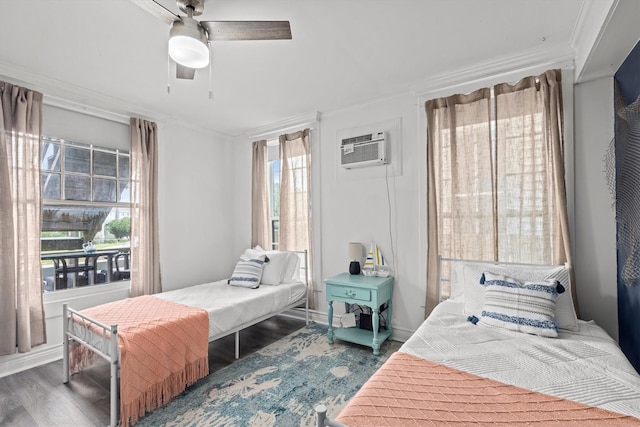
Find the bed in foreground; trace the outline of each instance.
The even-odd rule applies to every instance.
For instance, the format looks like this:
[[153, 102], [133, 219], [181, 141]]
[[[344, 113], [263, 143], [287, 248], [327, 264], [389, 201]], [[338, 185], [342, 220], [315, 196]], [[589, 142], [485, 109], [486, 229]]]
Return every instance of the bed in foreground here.
[[[561, 266], [522, 266], [467, 262], [452, 266], [451, 284], [452, 299], [441, 303], [402, 347], [371, 378], [333, 421], [328, 421], [320, 408], [317, 425], [380, 426], [403, 425], [439, 426], [452, 425], [640, 425], [640, 378], [613, 340], [595, 323], [576, 320], [572, 303], [567, 269]], [[567, 291], [554, 295], [553, 289]], [[521, 288], [535, 289], [531, 293]]]
[[[239, 351], [239, 331], [247, 327], [294, 307], [304, 305], [307, 324], [308, 318], [306, 252], [269, 252], [267, 257], [251, 252], [252, 258], [242, 257], [230, 279], [175, 290], [160, 294], [130, 298], [81, 311], [74, 310], [63, 304], [64, 335], [63, 371], [65, 383], [69, 381], [69, 373], [78, 371], [89, 364], [99, 356], [107, 360], [111, 367], [111, 425], [116, 425], [119, 418], [123, 427], [135, 423], [139, 417], [165, 404], [191, 384], [208, 374], [208, 343], [235, 332], [237, 359]], [[261, 270], [256, 273], [252, 271], [257, 265]]]

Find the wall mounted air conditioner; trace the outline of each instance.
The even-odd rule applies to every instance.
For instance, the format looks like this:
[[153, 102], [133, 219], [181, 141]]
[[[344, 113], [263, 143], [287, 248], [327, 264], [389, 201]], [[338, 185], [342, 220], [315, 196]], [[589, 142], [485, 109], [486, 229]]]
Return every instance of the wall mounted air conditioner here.
[[385, 131], [375, 131], [370, 133], [366, 133], [356, 136], [345, 138], [341, 140], [340, 153], [341, 166], [348, 169], [358, 167], [387, 164], [388, 162]]

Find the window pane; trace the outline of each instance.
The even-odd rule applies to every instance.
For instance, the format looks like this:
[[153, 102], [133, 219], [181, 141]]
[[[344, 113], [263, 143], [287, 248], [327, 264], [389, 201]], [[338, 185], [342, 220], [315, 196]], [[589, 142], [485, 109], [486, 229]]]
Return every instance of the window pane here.
[[130, 178], [130, 160], [129, 156], [119, 155], [118, 158], [118, 173], [119, 173], [118, 177], [121, 179], [126, 179]]
[[[121, 200], [126, 207], [130, 199], [129, 166], [128, 153], [101, 147], [43, 136], [41, 149], [42, 187], [43, 198], [41, 247], [42, 253], [43, 291], [48, 292], [129, 279], [129, 268], [130, 208], [117, 205]], [[92, 241], [98, 251], [96, 263], [85, 266], [87, 258], [83, 251], [83, 242]], [[59, 260], [60, 254], [51, 254], [51, 251], [71, 251], [68, 255], [68, 263], [82, 267], [78, 272], [67, 270]], [[55, 204], [62, 199], [65, 204]], [[123, 174], [124, 179], [119, 179], [119, 174]]]
[[61, 189], [60, 174], [50, 173], [42, 173], [42, 195], [43, 199], [60, 200], [61, 196]]
[[60, 171], [60, 146], [58, 143], [54, 143], [47, 141], [42, 141], [42, 148], [41, 153], [42, 159], [41, 167], [43, 170], [47, 170]]
[[116, 178], [117, 169], [116, 168], [116, 155], [111, 153], [107, 153], [98, 151], [94, 151], [93, 172], [94, 175], [107, 176]]
[[111, 179], [93, 178], [93, 201], [104, 202], [116, 202], [116, 188], [117, 182], [115, 179]]
[[121, 181], [123, 180], [119, 181], [119, 186], [120, 202], [130, 202], [130, 182], [128, 181]]
[[[56, 270], [53, 262], [48, 259], [42, 261], [42, 268], [44, 283], [44, 292], [50, 292], [59, 289], [67, 289], [90, 284], [98, 285], [104, 283], [109, 283], [108, 278], [112, 281], [126, 280], [130, 277], [122, 274], [123, 270], [130, 268], [130, 260], [128, 255], [115, 258], [114, 254], [120, 252], [129, 253], [130, 225], [129, 219], [130, 209], [124, 208], [77, 206], [47, 204], [43, 206], [42, 236], [41, 240], [43, 254], [52, 251], [76, 251], [81, 252], [83, 242], [92, 241], [96, 247], [98, 251], [108, 251], [108, 255], [100, 256], [95, 267], [91, 272], [89, 280], [83, 273], [68, 273], [66, 283]], [[109, 256], [113, 257], [111, 275], [107, 274]], [[82, 256], [77, 261], [80, 265], [84, 265], [85, 260]], [[117, 260], [118, 266], [114, 265]]]
[[65, 188], [64, 192], [65, 196], [65, 200], [90, 201], [91, 185], [91, 178], [88, 176], [66, 175], [64, 181]]
[[279, 160], [269, 161], [269, 190], [271, 213], [271, 217], [279, 217], [279, 207], [280, 177], [280, 164]]
[[130, 208], [113, 208], [104, 222], [104, 231], [103, 236], [108, 242], [114, 239], [125, 242], [123, 246], [129, 247], [130, 227]]
[[100, 231], [105, 220], [110, 213], [115, 208], [107, 207], [74, 206], [47, 204], [43, 206], [42, 232], [74, 232], [81, 237], [85, 237], [89, 240], [94, 240], [96, 233]]
[[272, 234], [273, 238], [272, 245], [272, 249], [278, 249], [279, 243], [279, 219], [273, 219], [272, 222]]
[[86, 174], [90, 174], [91, 171], [90, 166], [90, 150], [66, 146], [65, 148], [64, 155], [65, 155], [64, 166], [66, 172], [73, 172]]

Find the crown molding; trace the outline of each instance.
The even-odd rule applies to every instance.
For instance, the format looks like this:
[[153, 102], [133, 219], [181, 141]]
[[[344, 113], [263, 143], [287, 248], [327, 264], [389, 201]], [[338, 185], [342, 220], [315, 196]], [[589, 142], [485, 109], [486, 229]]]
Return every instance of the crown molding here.
[[471, 68], [462, 69], [431, 78], [425, 86], [412, 91], [413, 95], [422, 98], [429, 96], [436, 92], [443, 92], [449, 90], [454, 90], [468, 85], [485, 83], [495, 80], [506, 81], [514, 81], [528, 74], [540, 72], [552, 68], [573, 69], [575, 52], [573, 49], [558, 49], [554, 50], [544, 49], [538, 49], [522, 52], [518, 54], [492, 61], [481, 63]]
[[250, 140], [265, 139], [270, 139], [291, 130], [299, 130], [303, 127], [315, 128], [320, 121], [321, 117], [320, 111], [306, 114], [292, 117], [263, 126], [248, 130], [237, 137], [252, 139]]
[[587, 28], [587, 23], [591, 14], [593, 8], [594, 0], [583, 0], [577, 19], [569, 39], [569, 43], [574, 49], [578, 50], [580, 44], [580, 40], [582, 40], [585, 32]]
[[43, 93], [43, 103], [46, 105], [81, 113], [100, 118], [124, 124], [129, 125], [130, 121], [130, 116], [86, 105]]
[[579, 51], [581, 55], [576, 57], [576, 83], [584, 83], [603, 78], [612, 78], [625, 58], [637, 43], [640, 36], [640, 3], [636, 0], [609, 0], [600, 2], [595, 1], [590, 18], [590, 27], [594, 30], [584, 36]]
[[90, 90], [59, 80], [41, 75], [9, 63], [0, 61], [0, 76], [10, 82], [26, 86], [43, 93], [45, 103], [86, 113], [121, 122], [123, 117], [138, 116], [154, 120], [168, 120], [167, 116], [156, 111], [151, 111], [117, 98], [95, 91]]
[[[527, 75], [539, 73], [552, 68], [573, 69], [575, 52], [571, 49], [558, 50], [538, 49], [537, 50], [522, 52], [516, 55], [476, 65], [472, 68], [466, 68], [433, 77], [425, 81], [416, 81], [407, 85], [407, 92], [400, 92], [369, 99], [363, 102], [328, 111], [322, 111], [323, 117], [329, 117], [335, 114], [360, 108], [364, 106], [392, 100], [407, 95], [415, 96], [419, 98], [425, 98], [437, 92], [460, 90], [465, 86], [477, 86], [481, 84], [492, 84], [488, 80], [496, 80], [496, 82], [514, 81]], [[416, 105], [420, 105], [421, 101]]]
[[584, 0], [580, 13], [570, 39], [571, 46], [576, 50], [576, 72], [575, 79], [576, 83], [583, 82], [585, 71], [587, 67], [603, 38], [605, 32], [610, 23], [619, 4], [619, 0]]
[[178, 126], [211, 136], [217, 139], [232, 141], [232, 135], [190, 124], [163, 113], [143, 108], [120, 99], [103, 94], [99, 92], [86, 89], [55, 79], [37, 74], [9, 63], [0, 61], [0, 78], [13, 84], [18, 84], [43, 93], [43, 104], [49, 105], [112, 121], [129, 125], [129, 118], [133, 116], [171, 126]]

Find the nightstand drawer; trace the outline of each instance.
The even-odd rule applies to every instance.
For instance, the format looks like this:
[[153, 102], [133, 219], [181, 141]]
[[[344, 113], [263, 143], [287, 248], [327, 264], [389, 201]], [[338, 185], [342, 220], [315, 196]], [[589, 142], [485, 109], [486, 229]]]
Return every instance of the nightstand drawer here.
[[330, 286], [329, 289], [330, 295], [333, 297], [350, 299], [362, 301], [371, 301], [371, 290], [367, 289], [363, 289], [346, 287], [342, 287]]
[[[326, 293], [328, 325], [327, 336], [330, 344], [334, 344], [334, 337], [342, 340], [372, 347], [374, 355], [380, 355], [380, 345], [392, 336], [393, 331], [391, 327], [393, 277], [373, 277], [361, 275], [352, 275], [348, 273], [343, 273], [324, 280]], [[372, 315], [371, 329], [341, 327], [334, 331], [333, 324], [333, 305], [336, 301], [345, 303], [345, 312], [351, 311], [347, 304], [356, 304], [370, 308]], [[379, 330], [379, 306], [387, 302], [387, 329]]]

